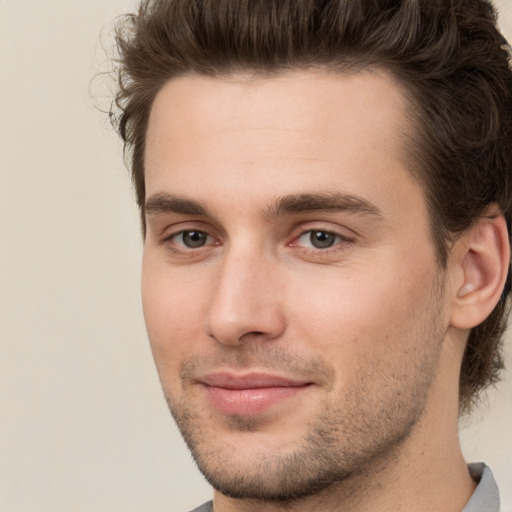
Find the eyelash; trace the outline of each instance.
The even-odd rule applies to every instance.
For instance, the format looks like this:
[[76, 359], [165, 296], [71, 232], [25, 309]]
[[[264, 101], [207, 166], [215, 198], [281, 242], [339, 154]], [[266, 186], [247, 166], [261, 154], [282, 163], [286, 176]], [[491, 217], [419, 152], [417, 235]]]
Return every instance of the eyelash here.
[[[173, 240], [187, 233], [195, 233], [207, 236], [206, 237], [206, 241], [209, 238], [215, 240], [215, 238], [206, 231], [198, 229], [184, 229], [166, 236], [162, 241], [162, 243], [168, 245], [173, 252], [185, 254], [191, 252], [195, 252], [200, 249], [206, 246], [202, 245], [196, 248], [191, 247], [187, 247], [179, 248], [173, 245]], [[219, 243], [216, 243], [212, 245], [219, 245]], [[210, 247], [210, 245], [205, 245]]]
[[[287, 246], [293, 248], [302, 249], [307, 255], [316, 255], [327, 256], [344, 249], [339, 245], [351, 244], [354, 240], [350, 237], [329, 229], [315, 228], [302, 230]], [[176, 256], [189, 257], [197, 256], [203, 252], [202, 249], [218, 245], [220, 245], [220, 242], [208, 243], [208, 239], [216, 240], [214, 236], [210, 235], [207, 231], [199, 229], [184, 229], [169, 235], [162, 240], [162, 244], [165, 244]], [[328, 247], [320, 248], [300, 246], [296, 242], [308, 234], [312, 237], [313, 233], [320, 233], [324, 235], [330, 236], [335, 238], [334, 243]], [[205, 244], [197, 247], [190, 247], [178, 246], [173, 240], [187, 233], [196, 233], [205, 236], [206, 240]]]
[[[338, 250], [340, 249], [336, 247], [341, 243], [349, 243], [353, 242], [353, 239], [333, 230], [318, 228], [312, 228], [314, 229], [303, 230], [294, 240], [299, 240], [303, 237], [307, 235], [311, 238], [315, 233], [329, 236], [335, 239], [332, 245], [327, 246], [322, 248], [318, 247], [308, 248], [303, 248], [313, 252], [327, 253]], [[295, 246], [293, 241], [289, 246]]]

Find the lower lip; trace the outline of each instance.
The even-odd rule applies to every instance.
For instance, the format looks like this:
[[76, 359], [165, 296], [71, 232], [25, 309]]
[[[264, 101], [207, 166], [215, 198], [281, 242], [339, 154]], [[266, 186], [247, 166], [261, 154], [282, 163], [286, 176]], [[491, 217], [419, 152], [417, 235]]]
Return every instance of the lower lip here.
[[308, 385], [290, 386], [277, 387], [255, 388], [238, 390], [215, 387], [205, 386], [205, 390], [210, 403], [218, 410], [223, 413], [228, 415], [249, 416], [264, 413], [277, 404], [290, 399], [306, 389]]

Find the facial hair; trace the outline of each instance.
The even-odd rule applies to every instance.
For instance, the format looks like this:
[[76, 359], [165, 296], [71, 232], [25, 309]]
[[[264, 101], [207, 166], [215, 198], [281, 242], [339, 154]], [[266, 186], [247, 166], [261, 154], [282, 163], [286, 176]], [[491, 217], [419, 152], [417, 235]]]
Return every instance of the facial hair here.
[[[331, 364], [320, 356], [305, 359], [278, 346], [270, 346], [253, 341], [237, 347], [219, 347], [219, 352], [210, 357], [192, 358], [183, 363], [180, 374], [183, 393], [180, 400], [173, 400], [169, 393], [165, 393], [171, 412], [200, 470], [213, 488], [226, 496], [239, 499], [268, 502], [291, 503], [376, 470], [383, 460], [391, 460], [403, 443], [411, 434], [422, 415], [436, 371], [445, 332], [441, 320], [441, 307], [438, 292], [433, 300], [432, 311], [424, 315], [426, 320], [414, 333], [404, 332], [399, 346], [391, 340], [381, 340], [390, 346], [389, 358], [372, 361], [371, 365], [359, 365], [356, 379], [344, 385], [342, 394], [327, 402], [304, 427], [302, 436], [292, 451], [260, 450], [249, 458], [238, 458], [239, 447], [235, 443], [231, 445], [209, 431], [210, 417], [196, 405], [193, 382], [195, 376], [205, 368], [214, 368], [218, 363], [234, 369], [257, 367], [297, 376], [313, 375], [315, 383], [320, 383], [328, 396], [335, 393], [335, 371]], [[227, 416], [223, 425], [226, 432], [257, 433], [264, 428], [265, 420], [258, 417]], [[398, 348], [402, 353], [390, 353]]]

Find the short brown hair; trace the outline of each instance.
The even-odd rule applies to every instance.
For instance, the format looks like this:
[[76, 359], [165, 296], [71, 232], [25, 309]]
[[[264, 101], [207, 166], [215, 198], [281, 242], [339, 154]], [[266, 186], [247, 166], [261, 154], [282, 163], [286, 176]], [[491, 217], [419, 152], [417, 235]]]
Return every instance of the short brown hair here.
[[[150, 110], [156, 94], [169, 79], [187, 74], [220, 76], [241, 72], [270, 74], [291, 69], [319, 68], [339, 72], [351, 67], [377, 67], [390, 72], [405, 90], [416, 129], [411, 136], [414, 172], [424, 188], [431, 219], [431, 230], [440, 265], [445, 266], [450, 244], [492, 206], [497, 207], [511, 226], [512, 175], [512, 74], [509, 63], [510, 48], [496, 27], [496, 14], [488, 0], [143, 0], [137, 13], [123, 17], [117, 26], [118, 70], [119, 89], [110, 115], [124, 141], [145, 231], [144, 216], [145, 189], [144, 176], [145, 137]], [[502, 366], [501, 341], [508, 314], [509, 277], [503, 296], [490, 316], [471, 331], [462, 365], [460, 380], [460, 403], [462, 411], [468, 411], [480, 390], [497, 381]]]

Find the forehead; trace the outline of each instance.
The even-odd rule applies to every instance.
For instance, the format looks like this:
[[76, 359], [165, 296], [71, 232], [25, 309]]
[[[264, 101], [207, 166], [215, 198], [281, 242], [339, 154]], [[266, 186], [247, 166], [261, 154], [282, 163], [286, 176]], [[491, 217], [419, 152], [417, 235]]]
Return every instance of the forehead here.
[[[394, 152], [398, 149], [403, 134], [406, 130], [405, 100], [395, 81], [387, 73], [367, 71], [343, 75], [326, 72], [295, 71], [268, 77], [235, 76], [212, 78], [191, 75], [170, 80], [155, 98], [151, 112], [147, 135], [147, 146], [150, 159], [153, 147], [168, 142], [187, 143], [174, 148], [176, 158], [190, 157], [186, 152], [192, 143], [200, 144], [202, 149], [217, 149], [222, 137], [227, 149], [234, 149], [238, 139], [252, 129], [254, 144], [264, 143], [264, 134], [272, 131], [276, 150], [278, 141], [280, 150], [293, 149], [293, 155], [314, 153], [314, 144], [308, 144], [300, 149], [285, 132], [293, 133], [295, 138], [302, 136], [311, 142], [322, 143], [320, 149], [333, 142], [345, 148], [358, 146], [354, 142], [361, 138]], [[245, 147], [245, 156], [250, 157], [251, 147]], [[225, 157], [234, 156], [229, 150]], [[282, 137], [274, 138], [279, 131]]]
[[383, 72], [369, 71], [341, 75], [328, 72], [296, 71], [269, 77], [234, 76], [218, 78], [186, 76], [169, 81], [157, 95], [152, 108], [148, 126], [145, 162], [147, 196], [164, 191], [187, 195], [195, 188], [197, 199], [207, 201], [213, 197], [225, 197], [231, 193], [253, 198], [261, 187], [262, 194], [299, 193], [333, 188], [358, 195], [373, 194], [399, 194], [396, 180], [407, 181], [407, 187], [411, 186], [412, 174], [406, 170], [404, 142], [409, 131], [404, 94], [393, 79]]

